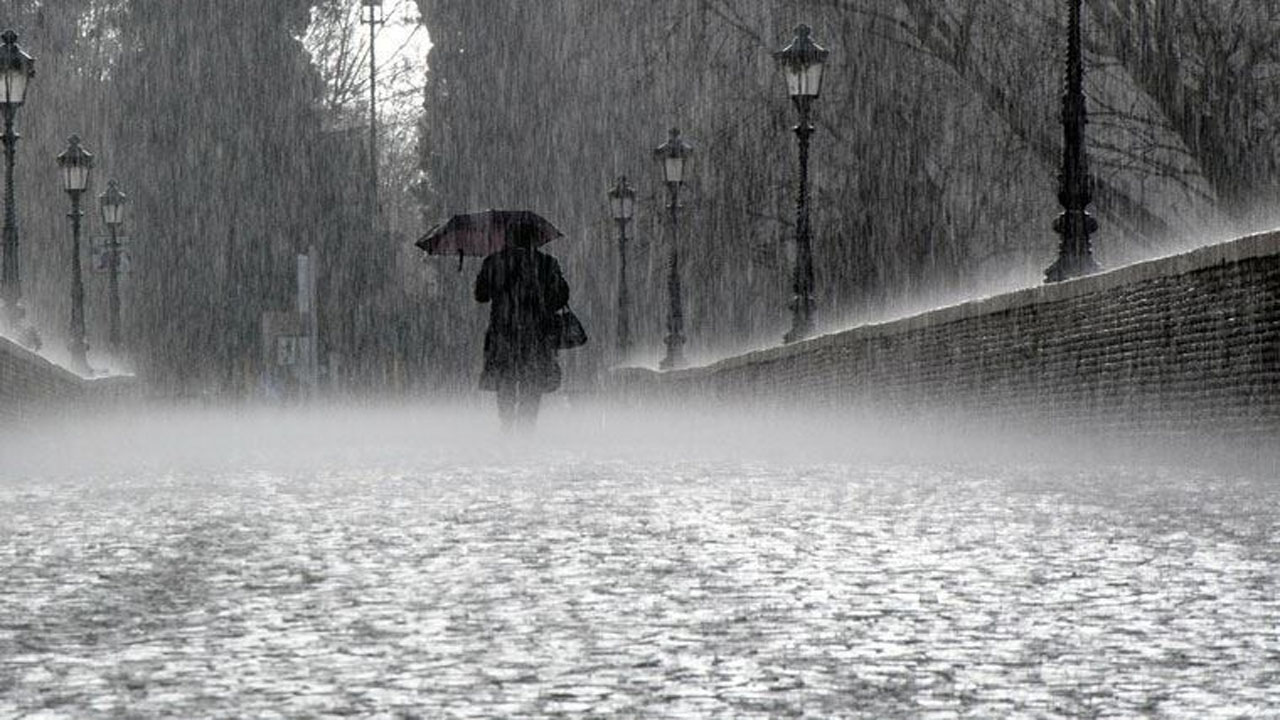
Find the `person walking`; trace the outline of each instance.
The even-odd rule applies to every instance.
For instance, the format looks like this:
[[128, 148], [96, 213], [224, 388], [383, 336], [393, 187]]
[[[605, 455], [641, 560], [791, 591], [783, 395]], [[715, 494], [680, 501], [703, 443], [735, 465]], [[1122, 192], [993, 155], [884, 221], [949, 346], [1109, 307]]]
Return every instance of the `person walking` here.
[[532, 225], [520, 224], [507, 228], [507, 247], [487, 256], [476, 279], [474, 294], [479, 303], [490, 303], [490, 318], [484, 341], [484, 365], [480, 381], [481, 390], [496, 392], [498, 409], [503, 428], [532, 427], [536, 420], [542, 395], [559, 389], [562, 374], [556, 357], [557, 347], [553, 332], [556, 312], [567, 306], [570, 292], [557, 260], [537, 249], [539, 230]]

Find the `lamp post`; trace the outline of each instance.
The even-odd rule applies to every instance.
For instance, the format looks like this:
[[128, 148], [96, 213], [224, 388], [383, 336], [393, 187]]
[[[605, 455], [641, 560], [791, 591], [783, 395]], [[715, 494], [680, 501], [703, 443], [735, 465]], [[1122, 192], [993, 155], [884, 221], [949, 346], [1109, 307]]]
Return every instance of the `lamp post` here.
[[369, 25], [369, 69], [370, 99], [369, 103], [370, 121], [369, 154], [370, 162], [369, 197], [373, 230], [377, 231], [379, 214], [377, 122], [376, 67], [375, 44], [376, 26], [384, 23], [382, 0], [362, 0], [362, 15], [361, 22]]
[[618, 226], [619, 262], [619, 283], [617, 297], [617, 325], [616, 338], [618, 357], [624, 360], [629, 353], [631, 343], [629, 321], [629, 297], [627, 271], [627, 240], [626, 231], [627, 225], [634, 215], [635, 191], [628, 183], [625, 176], [621, 176], [608, 194], [612, 216]]
[[813, 331], [813, 296], [814, 276], [811, 243], [810, 216], [808, 204], [808, 166], [810, 137], [815, 129], [810, 120], [811, 103], [819, 97], [825, 61], [829, 52], [810, 39], [811, 29], [803, 24], [796, 27], [796, 36], [788, 46], [773, 54], [786, 77], [789, 94], [799, 113], [799, 122], [793, 129], [799, 141], [799, 186], [796, 216], [796, 255], [793, 273], [792, 327], [784, 337], [786, 343], [804, 339]]
[[682, 298], [679, 268], [678, 199], [679, 187], [683, 184], [686, 163], [693, 151], [692, 146], [682, 138], [677, 128], [671, 128], [668, 140], [654, 150], [654, 156], [660, 162], [668, 191], [671, 234], [669, 263], [668, 290], [669, 303], [667, 327], [668, 333], [664, 341], [668, 352], [659, 365], [663, 370], [680, 368], [685, 364], [683, 349], [684, 342]]
[[1097, 272], [1099, 268], [1092, 256], [1090, 235], [1098, 229], [1098, 223], [1087, 210], [1091, 197], [1087, 157], [1084, 145], [1084, 131], [1087, 120], [1087, 111], [1083, 89], [1083, 73], [1081, 15], [1081, 0], [1068, 0], [1068, 38], [1066, 86], [1062, 101], [1062, 122], [1064, 133], [1063, 165], [1059, 178], [1058, 199], [1065, 211], [1053, 223], [1053, 229], [1061, 237], [1057, 259], [1045, 272], [1045, 283], [1053, 283]]
[[3, 44], [0, 48], [0, 104], [4, 117], [4, 132], [2, 137], [5, 154], [5, 213], [3, 229], [3, 272], [0, 278], [0, 295], [5, 303], [7, 324], [16, 333], [25, 313], [20, 306], [21, 294], [18, 248], [19, 242], [17, 225], [14, 180], [15, 151], [19, 135], [14, 130], [16, 112], [24, 102], [29, 82], [35, 73], [33, 58], [23, 51], [17, 44], [18, 35], [12, 30], [5, 30], [0, 36]]
[[115, 179], [109, 181], [107, 189], [99, 197], [100, 206], [103, 220], [110, 230], [110, 237], [108, 249], [109, 267], [109, 328], [108, 343], [112, 351], [117, 353], [121, 350], [120, 333], [120, 296], [119, 292], [120, 256], [119, 228], [123, 221], [127, 196], [119, 190]]
[[81, 209], [81, 199], [89, 184], [90, 171], [93, 166], [93, 155], [83, 147], [78, 136], [73, 135], [69, 138], [67, 149], [56, 157], [62, 172], [64, 189], [71, 198], [72, 208], [68, 215], [72, 224], [72, 258], [71, 271], [72, 275], [70, 333], [69, 347], [72, 367], [76, 372], [86, 375], [91, 373], [87, 360], [88, 345], [85, 338], [84, 295], [80, 248], [81, 222], [84, 214]]

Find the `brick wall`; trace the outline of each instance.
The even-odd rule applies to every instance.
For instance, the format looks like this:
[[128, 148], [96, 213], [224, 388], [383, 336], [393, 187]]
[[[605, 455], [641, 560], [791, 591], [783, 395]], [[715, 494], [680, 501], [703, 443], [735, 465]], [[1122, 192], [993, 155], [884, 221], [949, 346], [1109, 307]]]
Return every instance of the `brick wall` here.
[[619, 389], [634, 396], [740, 398], [780, 404], [804, 403], [861, 410], [908, 412], [955, 409], [1012, 422], [1039, 420], [1060, 425], [1168, 433], [1209, 431], [1230, 434], [1280, 434], [1280, 232], [1257, 235], [1068, 282], [1029, 289], [731, 358], [706, 367], [661, 374], [629, 369], [614, 376]]
[[132, 378], [122, 377], [86, 380], [4, 338], [0, 338], [0, 424], [53, 413], [74, 411], [85, 407], [119, 400], [134, 393], [135, 386]]

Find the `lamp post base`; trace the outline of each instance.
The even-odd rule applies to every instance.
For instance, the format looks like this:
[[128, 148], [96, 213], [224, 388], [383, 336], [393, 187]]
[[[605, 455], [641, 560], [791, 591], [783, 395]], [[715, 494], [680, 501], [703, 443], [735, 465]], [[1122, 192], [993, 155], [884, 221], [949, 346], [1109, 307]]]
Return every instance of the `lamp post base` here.
[[791, 308], [793, 313], [791, 329], [785, 334], [783, 340], [784, 344], [788, 344], [809, 338], [813, 333], [812, 313], [813, 301], [812, 297], [797, 297], [792, 300]]
[[34, 352], [41, 350], [43, 346], [43, 340], [37, 328], [32, 325], [23, 325], [15, 329], [16, 335], [19, 342], [28, 349]]
[[783, 336], [783, 344], [789, 344], [810, 338], [812, 328], [808, 326], [798, 326], [792, 328]]
[[87, 361], [87, 353], [89, 346], [87, 342], [74, 340], [69, 343], [68, 348], [71, 356], [70, 365], [70, 369], [79, 374], [86, 377], [92, 376], [93, 372]]
[[668, 370], [679, 369], [685, 366], [686, 362], [682, 349], [686, 339], [682, 336], [668, 336], [664, 341], [668, 349], [666, 357], [660, 362], [659, 367], [662, 370]]
[[1100, 266], [1088, 255], [1082, 256], [1060, 256], [1050, 267], [1046, 269], [1044, 275], [1046, 283], [1056, 283], [1099, 272]]

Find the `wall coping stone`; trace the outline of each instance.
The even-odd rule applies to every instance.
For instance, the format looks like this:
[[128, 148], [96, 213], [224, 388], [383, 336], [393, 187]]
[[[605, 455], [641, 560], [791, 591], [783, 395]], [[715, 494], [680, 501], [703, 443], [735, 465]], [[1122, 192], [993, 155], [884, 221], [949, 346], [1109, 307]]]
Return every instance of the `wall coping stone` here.
[[136, 381], [136, 376], [130, 373], [88, 377], [82, 376], [38, 354], [7, 338], [0, 336], [0, 350], [18, 358], [24, 362], [36, 365], [56, 376], [60, 379], [81, 384], [89, 388], [98, 387], [103, 388], [130, 384]]
[[61, 366], [9, 339], [4, 337], [0, 337], [0, 351], [15, 357], [20, 361], [29, 364], [34, 365], [64, 381], [78, 383], [86, 381], [87, 379]]
[[[129, 374], [84, 377], [28, 349], [8, 338], [0, 337], [0, 355], [18, 367], [16, 376], [7, 380], [18, 382], [17, 394], [10, 388], [0, 386], [0, 423], [33, 412], [56, 411], [72, 407], [115, 402], [138, 395], [140, 388], [136, 376]], [[39, 379], [33, 395], [31, 388], [24, 389], [23, 377]]]
[[762, 363], [773, 362], [815, 351], [847, 345], [851, 341], [896, 335], [904, 332], [1027, 307], [1057, 302], [1164, 277], [1175, 277], [1212, 267], [1259, 257], [1280, 255], [1280, 230], [1273, 230], [1199, 248], [1186, 252], [1139, 262], [1095, 274], [1057, 283], [1036, 286], [944, 307], [897, 319], [858, 326], [786, 345], [771, 347], [734, 356], [703, 366], [675, 370], [638, 372], [643, 368], [620, 368], [624, 375], [651, 375], [676, 379], [700, 379], [723, 371]]

